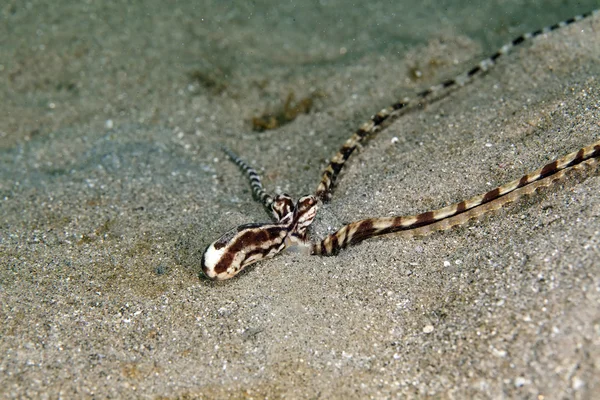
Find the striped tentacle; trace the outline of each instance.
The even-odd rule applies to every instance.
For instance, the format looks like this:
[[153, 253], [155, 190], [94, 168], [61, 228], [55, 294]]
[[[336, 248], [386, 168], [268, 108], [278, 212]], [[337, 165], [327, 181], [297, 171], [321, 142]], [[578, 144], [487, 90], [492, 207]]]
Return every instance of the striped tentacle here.
[[245, 174], [250, 182], [254, 198], [262, 203], [267, 211], [277, 222], [281, 222], [284, 218], [289, 217], [291, 218], [291, 214], [294, 212], [295, 206], [293, 199], [288, 195], [284, 193], [277, 195], [274, 198], [264, 190], [260, 177], [256, 171], [232, 151], [226, 147], [222, 147], [223, 150], [229, 157]]
[[226, 147], [222, 147], [222, 149], [229, 158], [236, 164], [249, 180], [254, 198], [262, 203], [264, 207], [270, 210], [274, 198], [265, 191], [259, 176], [255, 169], [254, 169], [232, 151]]
[[280, 222], [294, 211], [294, 201], [288, 194], [279, 194], [274, 198], [264, 190], [260, 177], [256, 171], [243, 160], [228, 148], [223, 147], [223, 150], [229, 157], [244, 173], [248, 179], [251, 185], [253, 196], [256, 200], [260, 201], [266, 210], [272, 217], [275, 221]]
[[389, 107], [383, 109], [372, 117], [369, 121], [362, 124], [358, 129], [344, 144], [331, 160], [323, 173], [315, 193], [315, 196], [325, 202], [329, 201], [332, 195], [331, 191], [334, 185], [338, 175], [346, 162], [359, 144], [366, 138], [373, 133], [387, 120], [394, 114], [406, 108], [412, 104], [412, 100], [407, 99], [406, 101], [400, 101]]
[[454, 86], [462, 86], [470, 82], [475, 76], [488, 70], [495, 65], [498, 59], [509, 52], [515, 47], [536, 37], [553, 31], [562, 28], [591, 16], [598, 14], [600, 10], [595, 10], [572, 17], [568, 19], [532, 32], [525, 33], [515, 38], [511, 41], [505, 44], [492, 55], [482, 60], [475, 66], [469, 70], [455, 77], [433, 86], [417, 94], [420, 99], [442, 90]]
[[403, 111], [434, 94], [450, 88], [467, 84], [476, 76], [488, 70], [495, 65], [498, 59], [509, 52], [515, 47], [524, 43], [540, 35], [545, 34], [579, 21], [590, 16], [598, 14], [600, 10], [595, 10], [579, 15], [535, 31], [523, 34], [502, 46], [492, 55], [482, 60], [471, 69], [441, 83], [430, 87], [418, 93], [415, 98], [402, 100], [378, 112], [367, 122], [363, 123], [360, 127], [344, 144], [332, 159], [323, 173], [315, 194], [318, 198], [325, 202], [330, 201], [332, 194], [332, 190], [338, 175], [346, 162], [359, 144], [369, 136], [378, 130], [384, 122], [399, 115]]
[[535, 192], [538, 188], [545, 187], [562, 178], [569, 170], [578, 169], [591, 164], [596, 165], [600, 156], [600, 140], [591, 145], [556, 160], [535, 171], [520, 178], [498, 187], [486, 193], [437, 210], [427, 212], [412, 216], [402, 216], [359, 220], [346, 225], [333, 234], [312, 245], [312, 254], [323, 255], [335, 255], [342, 249], [366, 239], [395, 232], [407, 231], [412, 235], [421, 235], [463, 224], [470, 220], [497, 209], [525, 195]]

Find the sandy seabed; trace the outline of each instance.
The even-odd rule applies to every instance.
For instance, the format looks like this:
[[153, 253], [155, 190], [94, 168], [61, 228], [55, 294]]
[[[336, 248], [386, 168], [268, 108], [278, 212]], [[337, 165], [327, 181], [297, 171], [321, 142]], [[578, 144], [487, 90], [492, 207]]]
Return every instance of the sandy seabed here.
[[[598, 398], [600, 389], [600, 178], [596, 169], [572, 175], [558, 184], [465, 226], [421, 238], [389, 237], [372, 239], [326, 259], [288, 252], [255, 265], [231, 281], [216, 283], [199, 279], [199, 261], [203, 248], [232, 226], [268, 219], [260, 205], [252, 201], [247, 181], [218, 149], [224, 143], [260, 170], [267, 188], [297, 196], [313, 192], [326, 162], [359, 124], [397, 99], [462, 72], [510, 38], [592, 8], [595, 2], [578, 2], [579, 9], [570, 9], [558, 1], [504, 2], [439, 11], [426, 1], [420, 9], [392, 10], [373, 1], [362, 11], [334, 1], [291, 9], [258, 2], [257, 9], [207, 1], [202, 9], [183, 3], [167, 7], [160, 2], [124, 6], [60, 2], [51, 7], [35, 2], [1, 5], [0, 50], [0, 211], [0, 398], [381, 398], [434, 396], [444, 398]], [[332, 201], [321, 208], [311, 235], [319, 238], [350, 221], [368, 217], [412, 214], [437, 208], [483, 192], [599, 139], [600, 19], [597, 15], [531, 41], [500, 60], [497, 66], [468, 85], [410, 111], [379, 132], [353, 156], [341, 176]], [[251, 131], [251, 117], [276, 109], [291, 92], [298, 99], [315, 94], [312, 111], [275, 130], [259, 133]]]

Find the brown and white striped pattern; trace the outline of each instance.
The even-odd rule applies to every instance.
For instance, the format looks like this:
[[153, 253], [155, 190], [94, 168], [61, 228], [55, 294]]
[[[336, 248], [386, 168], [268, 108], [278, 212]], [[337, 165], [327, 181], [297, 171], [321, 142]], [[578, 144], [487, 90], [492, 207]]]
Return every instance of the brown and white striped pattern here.
[[270, 212], [273, 201], [273, 197], [264, 190], [260, 177], [254, 168], [249, 165], [232, 151], [228, 148], [223, 146], [222, 149], [225, 154], [236, 164], [249, 180], [254, 198], [260, 202]]
[[356, 221], [346, 225], [333, 234], [312, 245], [311, 253], [319, 255], [334, 255], [344, 248], [369, 238], [402, 231], [411, 231], [412, 235], [422, 235], [433, 231], [449, 229], [454, 226], [464, 224], [469, 220], [495, 210], [525, 195], [530, 194], [539, 188], [547, 186], [560, 179], [570, 170], [580, 168], [586, 165], [596, 165], [600, 156], [600, 140], [590, 145], [556, 160], [535, 171], [520, 178], [498, 187], [486, 193], [440, 209], [411, 216], [403, 216], [380, 218], [373, 218]]
[[406, 110], [431, 95], [446, 89], [467, 84], [477, 75], [488, 70], [496, 64], [497, 60], [515, 47], [538, 36], [566, 26], [598, 13], [600, 10], [595, 10], [579, 15], [535, 31], [523, 34], [504, 45], [493, 54], [480, 62], [469, 70], [453, 78], [420, 92], [412, 99], [407, 98], [397, 102], [375, 114], [370, 120], [362, 124], [358, 129], [344, 144], [332, 159], [322, 175], [321, 180], [316, 190], [315, 195], [324, 202], [330, 201], [332, 195], [331, 192], [338, 176], [345, 163], [359, 144], [369, 136], [381, 128], [382, 124]]
[[274, 198], [265, 191], [260, 178], [256, 170], [249, 165], [232, 151], [226, 147], [222, 147], [222, 149], [228, 156], [240, 169], [246, 176], [250, 183], [253, 195], [256, 200], [260, 201], [263, 206], [270, 216], [277, 222], [279, 222], [294, 211], [294, 203], [292, 198], [285, 193], [278, 195]]
[[[223, 149], [246, 175], [250, 182], [254, 197], [259, 200], [273, 217], [276, 222], [243, 225], [231, 230], [206, 248], [202, 258], [202, 270], [207, 278], [220, 280], [232, 278], [247, 266], [257, 261], [272, 257], [290, 245], [306, 241], [307, 230], [315, 218], [319, 199], [326, 201], [331, 197], [331, 190], [340, 171], [358, 144], [369, 135], [382, 127], [382, 123], [417, 101], [408, 99], [397, 103], [381, 111], [360, 127], [333, 158], [324, 173], [315, 195], [302, 197], [295, 205], [290, 196], [283, 194], [274, 198], [266, 192], [256, 171], [228, 149]], [[597, 166], [600, 156], [600, 140], [591, 145], [552, 162], [534, 172], [486, 193], [444, 208], [415, 215], [367, 219], [353, 222], [343, 227], [335, 233], [318, 242], [310, 244], [311, 253], [318, 255], [334, 255], [342, 249], [366, 239], [392, 233], [405, 232], [411, 235], [421, 235], [463, 224], [472, 219], [501, 207], [552, 183], [562, 178], [568, 171], [580, 169], [586, 166]], [[568, 25], [599, 12], [595, 11], [575, 17], [537, 31], [522, 35], [499, 49], [496, 53], [465, 73], [417, 94], [416, 100], [420, 100], [440, 90], [466, 84], [476, 75], [490, 68], [500, 56], [508, 52], [511, 48], [539, 35]]]
[[238, 274], [246, 266], [263, 259], [269, 258], [280, 252], [285, 246], [285, 240], [289, 232], [288, 224], [272, 223], [259, 223], [239, 226], [229, 231], [216, 241], [207, 247], [202, 256], [201, 265], [204, 275], [210, 279], [219, 280], [229, 279]]
[[293, 211], [284, 217], [281, 221], [274, 223], [258, 223], [242, 225], [229, 231], [207, 247], [203, 254], [201, 262], [202, 271], [207, 278], [217, 280], [223, 280], [232, 278], [240, 272], [247, 266], [261, 260], [270, 258], [282, 251], [290, 243], [294, 243], [304, 236], [307, 228], [314, 220], [318, 207], [318, 200], [313, 196], [304, 196], [298, 200]]

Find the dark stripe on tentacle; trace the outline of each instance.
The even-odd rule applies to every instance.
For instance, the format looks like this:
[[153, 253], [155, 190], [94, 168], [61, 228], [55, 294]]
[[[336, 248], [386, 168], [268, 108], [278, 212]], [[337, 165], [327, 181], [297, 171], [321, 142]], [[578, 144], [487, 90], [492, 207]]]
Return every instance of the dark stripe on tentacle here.
[[369, 238], [401, 231], [410, 231], [425, 228], [424, 232], [446, 229], [466, 222], [470, 219], [497, 209], [527, 194], [533, 193], [537, 188], [546, 186], [563, 177], [568, 170], [582, 166], [584, 162], [597, 163], [600, 156], [600, 140], [593, 144], [549, 163], [543, 167], [518, 179], [496, 188], [486, 193], [437, 210], [427, 212], [413, 216], [404, 216], [381, 218], [374, 218], [352, 222], [321, 241], [312, 245], [312, 253], [322, 255], [334, 255], [341, 249]]
[[294, 210], [294, 203], [291, 197], [285, 193], [275, 196], [274, 198], [264, 190], [260, 177], [256, 171], [237, 155], [226, 147], [222, 147], [223, 150], [228, 156], [244, 173], [249, 181], [252, 189], [253, 197], [263, 205], [269, 215], [276, 221], [281, 221]]
[[372, 117], [370, 121], [363, 124], [344, 144], [332, 159], [330, 163], [323, 173], [315, 194], [318, 198], [325, 202], [331, 198], [331, 190], [339, 173], [350, 156], [359, 144], [379, 127], [385, 121], [394, 113], [406, 107], [409, 103], [398, 102], [393, 105], [381, 111]]
[[572, 17], [562, 22], [531, 32], [521, 35], [504, 45], [492, 55], [481, 61], [475, 66], [466, 72], [444, 82], [417, 93], [416, 98], [402, 100], [382, 110], [361, 126], [344, 144], [332, 159], [322, 174], [321, 180], [314, 194], [325, 203], [332, 198], [332, 190], [335, 184], [337, 177], [344, 165], [358, 145], [377, 130], [383, 122], [399, 115], [401, 110], [405, 110], [433, 94], [452, 87], [462, 86], [470, 82], [475, 76], [479, 75], [495, 65], [498, 59], [516, 47], [540, 35], [571, 24], [598, 13], [599, 9], [590, 12]]
[[262, 203], [265, 208], [270, 212], [271, 208], [271, 204], [273, 201], [273, 197], [264, 190], [260, 177], [256, 171], [236, 154], [226, 147], [222, 147], [222, 149], [225, 153], [240, 169], [246, 176], [250, 183], [253, 195], [254, 198]]

